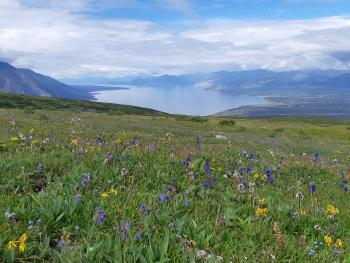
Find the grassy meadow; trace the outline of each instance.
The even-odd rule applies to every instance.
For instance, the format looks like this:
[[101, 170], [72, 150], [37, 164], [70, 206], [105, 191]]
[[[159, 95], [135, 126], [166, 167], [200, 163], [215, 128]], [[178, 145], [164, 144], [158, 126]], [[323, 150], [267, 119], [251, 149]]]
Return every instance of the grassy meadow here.
[[31, 109], [0, 109], [0, 261], [7, 262], [350, 262], [350, 196], [348, 191], [350, 175], [350, 121], [315, 118], [284, 118], [240, 119], [202, 118], [165, 115], [143, 116], [90, 112]]

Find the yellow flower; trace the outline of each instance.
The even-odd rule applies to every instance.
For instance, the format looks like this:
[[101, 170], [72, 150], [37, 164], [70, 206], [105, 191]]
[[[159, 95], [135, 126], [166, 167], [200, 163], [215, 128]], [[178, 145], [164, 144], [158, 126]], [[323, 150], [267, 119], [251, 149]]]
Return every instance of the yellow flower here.
[[71, 142], [72, 145], [78, 145], [78, 139], [72, 139]]
[[28, 237], [26, 234], [24, 234], [20, 237], [19, 242], [21, 243], [25, 243], [27, 241]]
[[122, 142], [123, 141], [119, 138], [117, 139], [116, 140], [116, 144], [121, 144]]
[[266, 198], [263, 198], [259, 199], [259, 205], [262, 206], [266, 206], [267, 205], [267, 201]]
[[327, 211], [326, 211], [328, 215], [332, 215], [334, 216], [338, 214], [339, 212], [339, 211], [336, 207], [332, 205], [328, 205], [327, 207]]
[[19, 251], [23, 253], [26, 249], [26, 247], [25, 243], [19, 243]]
[[301, 216], [306, 216], [307, 214], [306, 210], [302, 209], [300, 211]]
[[255, 173], [254, 176], [253, 176], [255, 180], [258, 180], [260, 177], [261, 176], [257, 173]]
[[112, 194], [116, 195], [117, 194], [117, 190], [113, 187], [115, 186], [112, 186], [109, 193]]
[[333, 242], [333, 238], [331, 236], [327, 235], [325, 237], [324, 235], [324, 240], [325, 242], [329, 247], [332, 246]]
[[256, 208], [256, 216], [263, 217], [267, 215], [268, 213], [268, 209], [266, 208]]
[[262, 180], [267, 180], [267, 178], [268, 178], [266, 174], [263, 174], [261, 177]]
[[343, 241], [341, 239], [337, 239], [335, 243], [335, 247], [338, 248], [343, 248]]
[[11, 137], [10, 141], [13, 142], [19, 141], [19, 138], [16, 136], [12, 136], [14, 137]]
[[102, 192], [101, 195], [102, 198], [107, 198], [109, 195], [109, 193], [107, 192]]
[[17, 247], [16, 242], [17, 241], [14, 241], [10, 240], [7, 245], [6, 248], [9, 250], [11, 250]]

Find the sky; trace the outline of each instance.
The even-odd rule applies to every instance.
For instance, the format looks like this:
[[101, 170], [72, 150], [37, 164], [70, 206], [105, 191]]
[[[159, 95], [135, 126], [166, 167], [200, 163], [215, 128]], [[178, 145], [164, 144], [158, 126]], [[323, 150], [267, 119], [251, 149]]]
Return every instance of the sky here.
[[143, 75], [177, 74], [231, 70], [267, 69], [277, 71], [315, 69], [350, 69], [350, 0], [152, 0], [0, 0], [0, 61], [6, 61], [18, 67], [25, 67], [60, 79], [67, 78], [79, 79], [88, 76], [98, 76], [108, 78]]

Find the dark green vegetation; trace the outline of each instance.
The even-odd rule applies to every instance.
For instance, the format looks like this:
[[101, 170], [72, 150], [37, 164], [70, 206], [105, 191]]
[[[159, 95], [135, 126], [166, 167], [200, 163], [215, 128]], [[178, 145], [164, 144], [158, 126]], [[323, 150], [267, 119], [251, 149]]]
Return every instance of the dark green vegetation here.
[[[93, 112], [41, 110], [53, 104], [51, 99], [33, 98], [31, 111], [16, 109], [0, 109], [0, 258], [6, 262], [261, 262], [349, 262], [350, 235], [349, 231], [350, 219], [348, 183], [350, 158], [350, 122], [346, 120], [310, 119], [306, 118], [234, 119], [235, 125], [220, 125], [222, 119], [208, 118], [203, 122], [194, 120], [190, 117], [117, 115]], [[21, 105], [21, 97], [10, 97], [9, 101]], [[59, 110], [71, 102], [57, 100]], [[223, 135], [227, 139], [216, 139], [216, 135]]]
[[29, 96], [17, 94], [4, 93], [0, 93], [0, 108], [14, 108], [25, 109], [29, 113], [35, 109], [52, 110], [61, 110], [82, 111], [86, 111], [103, 112], [113, 114], [126, 114], [149, 115], [162, 115], [166, 113], [164, 113], [151, 109], [126, 105], [122, 105], [106, 103], [99, 103], [90, 101], [82, 100], [71, 100], [55, 98], [43, 97]]

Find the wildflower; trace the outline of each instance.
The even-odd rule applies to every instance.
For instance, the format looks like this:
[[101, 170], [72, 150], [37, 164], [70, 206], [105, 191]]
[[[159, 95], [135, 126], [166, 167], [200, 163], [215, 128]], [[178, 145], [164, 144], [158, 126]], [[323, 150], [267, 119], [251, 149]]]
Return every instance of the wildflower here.
[[260, 208], [256, 208], [256, 216], [261, 217], [263, 217], [267, 215], [268, 213], [268, 209], [266, 208], [262, 208], [258, 207]]
[[296, 198], [299, 198], [297, 199], [302, 200], [304, 197], [302, 193], [301, 192], [297, 192], [296, 194]]
[[330, 247], [333, 245], [333, 238], [331, 236], [327, 235], [325, 237], [324, 235], [324, 240], [326, 244]]
[[26, 234], [24, 234], [20, 237], [19, 242], [19, 249], [21, 253], [22, 251], [22, 253], [26, 250], [26, 246], [25, 242], [26, 242], [28, 238]]
[[175, 192], [176, 190], [177, 189], [173, 186], [170, 186], [166, 189], [170, 192]]
[[328, 205], [327, 207], [327, 211], [326, 211], [328, 215], [334, 216], [338, 214], [339, 214], [339, 210], [334, 206], [332, 205]]
[[84, 188], [85, 187], [91, 182], [91, 178], [89, 173], [85, 173], [84, 172], [83, 177], [81, 180], [81, 184]]
[[109, 192], [111, 194], [117, 195], [115, 194], [117, 194], [117, 190], [113, 187], [115, 186], [112, 186]]
[[185, 202], [184, 202], [186, 207], [188, 207], [190, 204], [190, 200], [186, 199]]
[[283, 240], [281, 228], [279, 223], [278, 222], [274, 222], [273, 227], [273, 229], [277, 245], [277, 247], [281, 250], [283, 250], [284, 246], [284, 240]]
[[140, 212], [144, 215], [148, 215], [150, 210], [145, 204], [141, 204], [139, 208]]
[[140, 241], [142, 238], [142, 233], [138, 231], [139, 232], [136, 232], [135, 236], [135, 240]]
[[335, 247], [340, 249], [343, 248], [343, 241], [341, 239], [337, 239], [335, 243]]
[[106, 213], [103, 212], [101, 208], [97, 208], [96, 211], [97, 219], [96, 217], [96, 222], [101, 225], [105, 220], [107, 216]]
[[121, 238], [124, 242], [126, 239], [126, 232], [130, 229], [131, 225], [127, 222], [125, 222], [121, 225], [120, 236], [121, 234]]
[[268, 180], [270, 184], [274, 184], [275, 182], [275, 180], [273, 176], [272, 175], [268, 175]]
[[316, 189], [316, 185], [315, 184], [311, 184], [310, 186], [310, 190], [311, 194], [315, 193]]
[[75, 197], [75, 200], [76, 204], [80, 204], [82, 200], [82, 195], [81, 194], [77, 194]]
[[206, 188], [210, 187], [210, 183], [208, 182], [204, 182], [203, 181], [202, 186]]
[[259, 199], [259, 206], [262, 207], [266, 207], [267, 206], [267, 202], [266, 198], [263, 198]]
[[17, 247], [16, 242], [17, 241], [10, 240], [7, 245], [6, 248], [6, 249], [11, 250]]
[[210, 183], [213, 185], [214, 184], [217, 182], [217, 178], [213, 178]]
[[7, 211], [4, 213], [5, 218], [9, 220], [10, 219], [15, 216], [15, 213]]
[[332, 250], [334, 254], [338, 255], [339, 254], [342, 252], [337, 248], [333, 248], [333, 250]]
[[71, 145], [78, 145], [78, 139], [74, 138], [76, 139], [72, 139], [71, 141]]
[[258, 180], [260, 177], [261, 176], [257, 173], [255, 173], [254, 176], [253, 176], [255, 180]]
[[160, 201], [164, 202], [168, 202], [169, 200], [169, 196], [165, 194], [160, 194], [159, 199]]
[[308, 253], [309, 256], [313, 256], [315, 254], [315, 250], [314, 249], [310, 249]]
[[240, 184], [237, 186], [237, 190], [240, 192], [243, 192], [245, 189], [244, 184]]
[[314, 225], [314, 229], [318, 231], [322, 230], [321, 229], [320, 225], [319, 224], [315, 224], [317, 225]]
[[103, 192], [99, 195], [103, 198], [107, 198], [109, 195], [109, 193], [107, 192]]
[[16, 142], [19, 141], [19, 138], [16, 136], [14, 136], [10, 138], [11, 143], [12, 142]]

